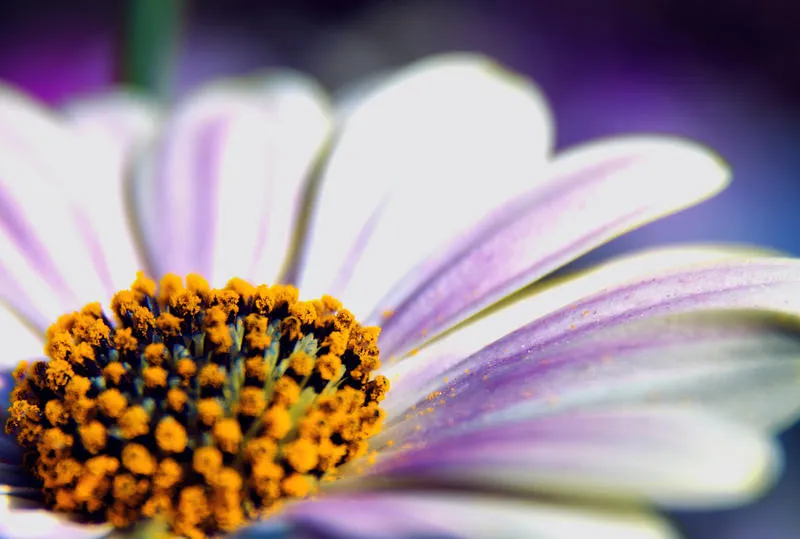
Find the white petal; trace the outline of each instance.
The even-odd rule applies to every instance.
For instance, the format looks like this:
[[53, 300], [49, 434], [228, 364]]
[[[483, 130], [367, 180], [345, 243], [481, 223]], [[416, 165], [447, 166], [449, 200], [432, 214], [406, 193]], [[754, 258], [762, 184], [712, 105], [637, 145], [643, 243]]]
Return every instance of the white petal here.
[[[72, 190], [78, 182], [99, 186], [114, 179], [105, 176], [106, 170], [93, 166], [95, 156], [102, 148], [35, 103], [6, 88], [0, 88], [0, 297], [42, 330], [57, 316], [91, 301], [106, 301], [114, 291], [107, 262], [114, 257], [116, 251], [104, 252], [88, 220], [75, 203]], [[121, 249], [128, 248], [126, 238], [119, 238], [118, 243]], [[104, 203], [101, 198], [90, 203]]]
[[12, 498], [6, 495], [0, 495], [0, 537], [7, 539], [38, 539], [54, 537], [61, 539], [89, 539], [105, 537], [109, 532], [111, 527], [102, 525], [87, 525], [71, 522], [62, 515], [42, 509], [34, 509], [30, 503]]
[[450, 55], [422, 61], [382, 81], [356, 105], [348, 104], [349, 110], [321, 180], [319, 196], [312, 212], [299, 281], [302, 294], [311, 298], [326, 292], [335, 295], [361, 318], [373, 309], [377, 300], [414, 264], [502, 202], [535, 185], [551, 146], [552, 128], [546, 104], [536, 88], [484, 58], [466, 55]]
[[0, 328], [2, 328], [3, 342], [0, 354], [0, 370], [14, 367], [22, 360], [43, 356], [43, 335], [35, 332], [30, 326], [25, 324], [19, 316], [14, 313], [6, 306], [0, 303]]
[[91, 162], [105, 181], [94, 181], [90, 175], [71, 179], [71, 193], [104, 253], [108, 253], [105, 259], [114, 290], [126, 289], [134, 279], [136, 271], [144, 269], [144, 262], [137, 247], [137, 237], [131, 226], [131, 210], [126, 192], [130, 187], [127, 182], [132, 161], [147, 146], [153, 143], [160, 121], [160, 112], [155, 104], [142, 96], [118, 92], [94, 97], [68, 103], [63, 110], [66, 118], [81, 135], [91, 140], [96, 149]]
[[780, 451], [768, 435], [691, 407], [664, 407], [640, 405], [631, 407], [576, 411], [491, 424], [411, 444], [409, 450], [389, 453], [367, 472], [378, 477], [418, 481], [428, 485], [440, 483], [486, 490], [518, 491], [593, 499], [624, 501], [646, 500], [675, 508], [729, 506], [752, 500], [772, 485], [780, 474], [782, 463]]
[[155, 102], [142, 95], [119, 91], [71, 101], [65, 104], [61, 110], [68, 122], [79, 132], [105, 144], [105, 152], [95, 157], [113, 163], [116, 168], [123, 169], [129, 160], [135, 157], [137, 152], [142, 150], [144, 146], [151, 143], [157, 133], [163, 112]]
[[202, 274], [214, 285], [222, 285], [233, 276], [273, 283], [278, 277], [293, 239], [293, 227], [298, 219], [306, 180], [329, 133], [330, 124], [324, 95], [314, 82], [294, 72], [280, 72], [253, 79], [221, 82], [200, 90], [178, 108], [169, 122], [159, 146], [143, 162], [135, 188], [135, 202], [138, 222], [142, 228], [152, 270], [156, 277], [168, 272]]
[[460, 493], [402, 492], [374, 492], [358, 495], [328, 496], [315, 501], [288, 508], [288, 518], [335, 536], [356, 539], [408, 539], [424, 537], [455, 537], [469, 539], [665, 539], [677, 537], [665, 522], [652, 515], [642, 513], [585, 508]]

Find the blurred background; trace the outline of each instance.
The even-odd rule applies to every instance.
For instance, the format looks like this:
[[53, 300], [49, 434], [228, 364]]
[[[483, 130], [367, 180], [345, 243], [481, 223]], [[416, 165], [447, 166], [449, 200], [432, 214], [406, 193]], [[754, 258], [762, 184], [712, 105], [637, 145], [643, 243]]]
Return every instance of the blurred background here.
[[[800, 180], [800, 4], [793, 0], [562, 0], [553, 3], [524, 0], [366, 0], [176, 1], [154, 0], [130, 1], [14, 2], [0, 0], [0, 78], [54, 105], [122, 81], [156, 87], [174, 99], [211, 77], [244, 73], [267, 66], [289, 66], [310, 72], [333, 91], [365, 74], [401, 65], [434, 52], [458, 50], [481, 51], [537, 80], [554, 108], [559, 148], [617, 132], [657, 132], [684, 135], [712, 146], [733, 166], [734, 186], [713, 200], [628, 235], [602, 248], [595, 258], [653, 243], [692, 240], [734, 241], [761, 244], [800, 255]], [[792, 539], [800, 535], [800, 428], [784, 436], [788, 456], [787, 472], [780, 486], [760, 503], [741, 509], [716, 513], [675, 515], [688, 539]], [[143, 65], [128, 60], [131, 45], [161, 51]], [[168, 82], [162, 76], [167, 68], [174, 74]], [[130, 21], [152, 21], [134, 26]]]

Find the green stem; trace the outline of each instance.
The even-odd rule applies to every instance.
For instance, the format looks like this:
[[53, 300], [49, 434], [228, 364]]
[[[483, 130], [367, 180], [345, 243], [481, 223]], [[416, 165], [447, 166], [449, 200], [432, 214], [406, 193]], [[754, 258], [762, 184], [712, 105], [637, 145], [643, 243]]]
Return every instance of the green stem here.
[[122, 57], [122, 82], [133, 87], [163, 97], [168, 96], [171, 90], [173, 67], [177, 56], [183, 12], [188, 0], [128, 0], [125, 11], [123, 52]]

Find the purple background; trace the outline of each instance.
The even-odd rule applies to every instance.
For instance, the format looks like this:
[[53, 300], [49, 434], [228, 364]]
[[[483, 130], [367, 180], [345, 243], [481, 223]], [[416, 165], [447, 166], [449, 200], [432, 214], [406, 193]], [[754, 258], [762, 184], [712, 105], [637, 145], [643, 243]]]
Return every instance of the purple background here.
[[[373, 70], [398, 65], [436, 51], [467, 50], [483, 51], [530, 75], [541, 85], [555, 110], [559, 148], [600, 136], [636, 131], [672, 133], [690, 137], [714, 147], [733, 165], [734, 186], [712, 201], [632, 233], [601, 249], [595, 258], [647, 244], [687, 240], [737, 241], [767, 245], [800, 255], [798, 204], [800, 200], [800, 152], [795, 150], [800, 138], [800, 6], [793, 1], [691, 0], [564, 0], [543, 5], [525, 0], [399, 0], [389, 1], [321, 0], [230, 2], [194, 1], [183, 24], [183, 35], [173, 93], [177, 96], [210, 77], [241, 73], [264, 66], [285, 65], [309, 71], [332, 89]], [[78, 94], [97, 91], [116, 81], [124, 2], [99, 1], [0, 3], [0, 76], [49, 102], [58, 103]], [[784, 437], [789, 453], [786, 479], [765, 500], [744, 509], [711, 514], [677, 516], [689, 539], [784, 539], [796, 536], [800, 523], [797, 500], [800, 490], [800, 429]]]

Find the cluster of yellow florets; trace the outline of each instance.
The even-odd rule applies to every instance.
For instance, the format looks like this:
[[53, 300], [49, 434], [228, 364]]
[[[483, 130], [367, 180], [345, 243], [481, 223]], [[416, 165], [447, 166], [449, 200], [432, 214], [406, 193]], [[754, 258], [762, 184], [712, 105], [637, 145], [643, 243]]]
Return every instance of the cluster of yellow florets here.
[[175, 534], [199, 538], [231, 530], [271, 512], [282, 499], [308, 496], [316, 490], [320, 479], [366, 451], [366, 440], [380, 429], [383, 413], [379, 405], [389, 387], [387, 379], [371, 375], [379, 365], [376, 327], [361, 327], [336, 299], [328, 297], [308, 302], [298, 301], [297, 290], [290, 286], [254, 286], [235, 278], [223, 289], [211, 289], [202, 278], [189, 274], [185, 283], [175, 275], [164, 276], [159, 286], [140, 274], [130, 289], [115, 294], [111, 306], [118, 323], [111, 323], [97, 303], [61, 317], [47, 330], [46, 360], [20, 364], [13, 375], [18, 383], [12, 394], [6, 429], [26, 451], [26, 465], [42, 482], [46, 501], [53, 508], [126, 527], [145, 517], [163, 518]]

